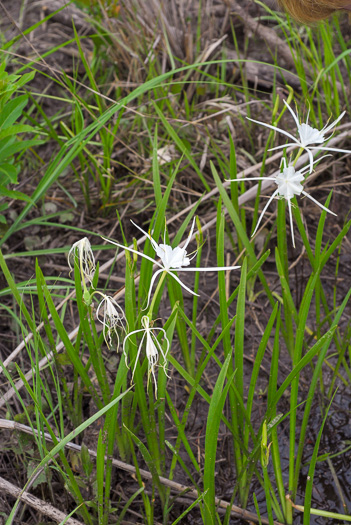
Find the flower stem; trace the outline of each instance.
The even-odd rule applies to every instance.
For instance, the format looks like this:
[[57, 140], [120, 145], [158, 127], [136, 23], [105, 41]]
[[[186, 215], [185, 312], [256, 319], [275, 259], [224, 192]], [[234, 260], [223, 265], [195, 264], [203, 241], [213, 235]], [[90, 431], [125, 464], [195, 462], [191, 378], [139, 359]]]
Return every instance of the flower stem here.
[[297, 162], [304, 150], [304, 148], [300, 148], [294, 160], [293, 164], [294, 168]]
[[153, 311], [158, 294], [161, 289], [163, 282], [168, 272], [166, 271], [164, 271], [161, 275], [154, 294], [148, 311], [147, 316], [150, 320], [151, 322], [152, 318]]

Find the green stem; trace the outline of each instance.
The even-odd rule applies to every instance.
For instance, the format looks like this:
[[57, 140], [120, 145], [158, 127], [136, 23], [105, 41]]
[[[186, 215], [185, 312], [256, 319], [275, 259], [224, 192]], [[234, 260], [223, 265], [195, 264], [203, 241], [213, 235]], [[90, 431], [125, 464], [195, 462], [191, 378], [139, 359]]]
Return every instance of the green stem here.
[[147, 316], [150, 320], [151, 322], [152, 318], [153, 310], [155, 305], [158, 294], [161, 289], [164, 280], [168, 272], [166, 271], [165, 270], [162, 274], [160, 279], [158, 283], [154, 294], [148, 311]]
[[297, 162], [304, 150], [304, 148], [300, 147], [300, 148], [294, 160], [293, 164], [294, 168]]

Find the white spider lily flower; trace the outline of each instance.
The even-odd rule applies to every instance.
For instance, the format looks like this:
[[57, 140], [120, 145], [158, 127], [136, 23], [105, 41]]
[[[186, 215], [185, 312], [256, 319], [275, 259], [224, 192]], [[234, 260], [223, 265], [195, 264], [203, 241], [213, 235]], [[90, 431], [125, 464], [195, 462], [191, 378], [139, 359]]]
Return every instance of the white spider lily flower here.
[[[346, 113], [345, 111], [335, 120], [330, 124], [327, 123], [321, 130], [314, 128], [308, 124], [309, 112], [308, 113], [306, 123], [300, 124], [298, 117], [294, 112], [288, 103], [284, 99], [284, 103], [290, 112], [297, 126], [299, 138], [297, 138], [288, 132], [278, 127], [259, 121], [247, 117], [247, 119], [258, 124], [283, 134], [293, 141], [287, 144], [274, 147], [268, 151], [273, 151], [291, 146], [295, 146], [305, 150], [308, 154], [310, 162], [310, 173], [312, 173], [313, 167], [313, 155], [311, 150], [315, 150], [330, 151], [344, 153], [350, 153], [350, 151], [337, 148], [331, 148], [327, 146], [321, 146], [330, 139], [333, 133], [327, 137], [325, 135], [332, 131]], [[313, 144], [317, 144], [314, 147]]]
[[161, 272], [166, 272], [171, 276], [186, 290], [193, 295], [199, 296], [197, 294], [184, 284], [174, 272], [175, 271], [190, 272], [205, 271], [226, 271], [240, 268], [240, 266], [197, 268], [198, 267], [185, 268], [190, 265], [191, 260], [195, 257], [197, 252], [190, 258], [187, 255], [187, 248], [194, 231], [195, 225], [195, 217], [187, 240], [182, 248], [178, 246], [174, 248], [167, 244], [164, 235], [164, 243], [158, 245], [151, 235], [146, 232], [131, 220], [132, 224], [140, 230], [144, 235], [148, 237], [157, 255], [161, 260], [161, 263], [145, 254], [110, 240], [103, 238], [105, 240], [119, 247], [148, 259], [159, 267], [152, 277], [149, 290], [147, 305], [149, 305], [152, 289], [156, 279]]
[[[133, 380], [138, 360], [140, 356], [144, 341], [146, 338], [146, 356], [148, 360], [148, 375], [147, 384], [149, 384], [150, 376], [152, 374], [155, 386], [155, 398], [157, 398], [157, 385], [155, 373], [155, 366], [161, 366], [168, 378], [166, 366], [167, 366], [167, 356], [170, 345], [165, 330], [161, 328], [150, 326], [150, 318], [146, 315], [141, 318], [142, 328], [128, 333], [123, 343], [123, 351], [127, 364], [127, 356], [125, 347], [126, 345], [126, 341], [134, 334], [144, 332], [141, 339], [138, 349], [132, 374], [132, 382]], [[162, 332], [166, 345], [166, 351], [164, 352], [161, 344], [158, 340], [154, 332], [157, 330]], [[158, 365], [159, 355], [161, 355], [163, 360], [162, 364]]]
[[[274, 177], [258, 177], [234, 179], [231, 180], [237, 182], [255, 180], [261, 181], [266, 180], [271, 180], [275, 182], [278, 187], [273, 193], [264, 207], [258, 220], [252, 236], [256, 233], [266, 211], [273, 199], [277, 196], [283, 197], [288, 203], [290, 223], [292, 239], [292, 243], [295, 248], [292, 214], [291, 207], [291, 199], [296, 195], [298, 196], [302, 194], [311, 200], [322, 209], [335, 216], [337, 215], [321, 204], [309, 194], [303, 190], [302, 182], [304, 181], [306, 172], [308, 171], [309, 167], [308, 165], [300, 170], [295, 170], [295, 167], [286, 163], [286, 159], [282, 158], [283, 170], [279, 174]], [[318, 162], [322, 159], [326, 157], [326, 156], [319, 158]], [[314, 165], [318, 161], [312, 161]]]
[[[125, 331], [126, 322], [125, 313], [121, 307], [113, 297], [108, 296], [104, 294], [101, 294], [103, 297], [97, 308], [96, 312], [96, 316], [99, 322], [103, 325], [104, 333], [104, 338], [106, 343], [109, 348], [112, 344], [112, 334], [114, 333], [117, 337], [117, 350], [119, 345], [119, 336], [118, 329]], [[101, 319], [100, 313], [103, 308], [103, 315]]]
[[74, 261], [76, 257], [78, 260], [83, 279], [87, 278], [91, 284], [96, 268], [96, 266], [93, 252], [91, 246], [90, 242], [86, 236], [80, 240], [74, 243], [71, 248], [68, 254], [68, 264], [71, 271], [74, 269]]

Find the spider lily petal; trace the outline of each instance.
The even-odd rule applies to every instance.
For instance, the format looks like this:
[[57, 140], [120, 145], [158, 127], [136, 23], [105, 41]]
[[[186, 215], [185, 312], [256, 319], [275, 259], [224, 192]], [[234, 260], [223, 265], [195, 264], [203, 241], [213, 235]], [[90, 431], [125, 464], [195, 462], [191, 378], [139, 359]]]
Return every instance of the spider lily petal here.
[[[255, 120], [248, 117], [245, 117], [249, 120], [253, 122], [273, 130], [279, 132], [283, 134], [289, 138], [293, 141], [293, 143], [286, 145], [283, 146], [284, 147], [288, 146], [293, 145], [298, 142], [296, 138], [291, 134], [280, 128], [276, 126], [271, 125], [264, 122]], [[283, 147], [281, 146], [279, 146], [279, 147]]]
[[82, 277], [87, 278], [91, 284], [96, 268], [95, 261], [93, 252], [91, 246], [90, 242], [86, 236], [80, 240], [74, 243], [71, 248], [68, 254], [68, 264], [71, 271], [74, 269], [74, 261], [76, 257], [79, 262], [81, 269], [83, 273]]
[[347, 111], [343, 111], [339, 117], [328, 126], [328, 124], [327, 123], [321, 131], [321, 133], [325, 134], [332, 130], [344, 116], [346, 112]]
[[252, 236], [255, 235], [264, 216], [264, 215], [270, 204], [276, 196], [278, 194], [278, 190], [277, 188], [269, 199], [262, 211], [260, 216], [258, 220], [255, 228], [253, 234], [252, 232]]
[[157, 242], [153, 239], [150, 233], [147, 233], [139, 226], [132, 220], [131, 219], [131, 223], [138, 229], [147, 237], [148, 237], [155, 251], [156, 251], [158, 246]]
[[315, 199], [310, 195], [308, 194], [304, 191], [300, 192], [305, 196], [309, 198], [311, 200], [322, 209], [327, 212], [335, 216], [337, 216], [337, 214], [336, 214], [324, 206]]
[[[99, 321], [103, 326], [104, 330], [104, 338], [107, 345], [109, 348], [112, 344], [112, 333], [115, 333], [117, 337], [117, 350], [119, 345], [119, 337], [118, 328], [125, 331], [126, 327], [126, 320], [125, 315], [123, 310], [113, 297], [102, 294], [103, 298], [97, 307], [96, 316]], [[102, 319], [99, 314], [102, 308], [104, 309]]]
[[291, 206], [291, 199], [287, 199], [288, 205], [289, 214], [290, 226], [291, 231], [292, 243], [292, 244], [295, 249], [295, 240], [294, 235], [293, 222]]

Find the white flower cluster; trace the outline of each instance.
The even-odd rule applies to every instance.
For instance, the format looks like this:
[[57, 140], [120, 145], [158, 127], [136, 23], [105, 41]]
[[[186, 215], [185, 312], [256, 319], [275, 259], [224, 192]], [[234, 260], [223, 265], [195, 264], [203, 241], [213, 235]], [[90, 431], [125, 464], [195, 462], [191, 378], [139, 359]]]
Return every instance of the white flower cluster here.
[[277, 127], [263, 122], [254, 120], [248, 117], [249, 120], [283, 134], [292, 140], [292, 142], [287, 144], [274, 147], [270, 149], [270, 151], [287, 148], [287, 147], [292, 146], [298, 147], [307, 152], [310, 160], [310, 174], [313, 170], [313, 157], [312, 150], [329, 151], [345, 153], [350, 153], [350, 151], [336, 148], [332, 148], [322, 145], [327, 142], [332, 136], [326, 137], [324, 136], [335, 128], [338, 123], [345, 116], [345, 111], [335, 120], [331, 124], [327, 124], [320, 130], [314, 128], [308, 124], [309, 116], [309, 111], [305, 123], [300, 124], [298, 117], [294, 112], [288, 103], [284, 99], [284, 103], [290, 112], [296, 124], [297, 128], [298, 138], [283, 129]]
[[[193, 290], [183, 283], [176, 272], [219, 271], [236, 269], [240, 266], [213, 267], [199, 268], [190, 266], [192, 259], [197, 255], [197, 249], [190, 258], [187, 251], [195, 229], [195, 217], [188, 236], [183, 246], [172, 246], [166, 242], [166, 231], [162, 243], [158, 244], [149, 231], [147, 234], [140, 226], [131, 221], [134, 226], [149, 239], [156, 255], [156, 259], [134, 249], [108, 239], [103, 239], [118, 247], [145, 258], [153, 263], [157, 268], [152, 276], [147, 297], [147, 314], [141, 317], [141, 328], [129, 332], [125, 314], [115, 299], [96, 290], [90, 293], [86, 286], [86, 280], [92, 284], [96, 268], [93, 252], [89, 240], [84, 238], [74, 244], [68, 254], [68, 264], [72, 271], [76, 259], [80, 271], [84, 290], [83, 298], [87, 305], [91, 304], [92, 298], [96, 293], [103, 297], [96, 310], [96, 317], [103, 326], [104, 336], [107, 346], [112, 346], [112, 335], [117, 336], [117, 348], [119, 344], [120, 333], [126, 332], [123, 342], [123, 352], [127, 363], [127, 343], [134, 334], [142, 334], [138, 348], [132, 374], [133, 379], [136, 368], [145, 341], [146, 343], [146, 356], [148, 360], [148, 380], [152, 375], [155, 385], [155, 392], [157, 397], [157, 388], [155, 371], [156, 366], [161, 366], [167, 375], [167, 356], [170, 346], [165, 329], [154, 326], [153, 315], [153, 306], [161, 285], [160, 280], [151, 303], [151, 297], [156, 280], [162, 274], [162, 279], [167, 275], [173, 279], [190, 294], [197, 295]], [[336, 215], [304, 191], [303, 184], [307, 173], [312, 173], [316, 161], [313, 157], [313, 150], [322, 151], [350, 153], [346, 150], [331, 148], [325, 145], [330, 138], [329, 134], [342, 118], [345, 112], [340, 115], [336, 120], [319, 130], [308, 125], [309, 114], [305, 123], [300, 123], [298, 117], [288, 104], [284, 101], [297, 126], [297, 137], [286, 131], [275, 126], [251, 119], [251, 121], [283, 134], [291, 140], [288, 144], [277, 146], [273, 150], [294, 146], [300, 149], [293, 163], [287, 162], [285, 156], [282, 160], [280, 173], [266, 179], [274, 181], [277, 187], [264, 207], [252, 235], [256, 233], [267, 209], [276, 196], [284, 199], [288, 202], [289, 215], [293, 246], [295, 246], [291, 200], [296, 196], [304, 195], [328, 213]], [[302, 151], [306, 151], [309, 158], [309, 164], [298, 170], [294, 167]], [[258, 177], [234, 179], [235, 182], [253, 180], [264, 180]], [[164, 342], [162, 346], [156, 334], [162, 334]], [[163, 361], [159, 365], [160, 355]]]
[[89, 240], [85, 237], [73, 244], [68, 254], [68, 266], [72, 272], [76, 260], [80, 270], [84, 291], [83, 299], [85, 300], [87, 305], [91, 305], [91, 297], [96, 294], [100, 295], [102, 299], [99, 304], [96, 311], [96, 316], [98, 320], [103, 326], [105, 342], [109, 348], [112, 343], [112, 335], [115, 334], [117, 338], [117, 349], [119, 345], [119, 334], [118, 330], [126, 331], [126, 318], [123, 310], [114, 298], [96, 290], [91, 293], [87, 290], [85, 281], [89, 281], [91, 284], [96, 270], [96, 264], [92, 248]]
[[[195, 227], [195, 217], [194, 219], [188, 237], [183, 247], [178, 246], [174, 247], [166, 243], [166, 233], [163, 243], [158, 244], [155, 239], [132, 221], [133, 225], [137, 228], [149, 239], [159, 261], [143, 253], [108, 239], [104, 239], [109, 243], [145, 258], [155, 264], [158, 268], [153, 274], [149, 288], [146, 308], [149, 307], [153, 288], [157, 277], [162, 273], [169, 275], [179, 283], [185, 290], [194, 295], [198, 295], [180, 280], [175, 272], [219, 271], [236, 269], [240, 266], [211, 267], [205, 268], [189, 267], [192, 259], [196, 256], [197, 249], [192, 257], [188, 256], [187, 249], [193, 235]], [[156, 366], [161, 366], [167, 374], [167, 356], [170, 346], [165, 329], [152, 326], [152, 306], [147, 315], [142, 316], [140, 329], [127, 333], [123, 342], [123, 352], [127, 363], [127, 341], [135, 334], [143, 334], [140, 341], [132, 374], [133, 379], [137, 364], [145, 340], [146, 342], [146, 356], [148, 360], [148, 380], [152, 375], [155, 385], [155, 393], [157, 397], [157, 388], [155, 372]], [[114, 333], [117, 337], [117, 341], [119, 345], [119, 332], [128, 331], [125, 314], [114, 298], [95, 290], [91, 295], [97, 294], [101, 295], [102, 299], [97, 308], [96, 313], [97, 318], [103, 325], [105, 342], [109, 347], [112, 343], [112, 337]], [[91, 246], [86, 237], [73, 245], [68, 256], [69, 265], [71, 269], [74, 264], [74, 258], [77, 257], [78, 264], [80, 269], [84, 288], [86, 279], [92, 282], [96, 266]], [[162, 333], [166, 348], [165, 351], [156, 336], [155, 332]], [[162, 363], [158, 365], [160, 354], [162, 358]], [[89, 295], [86, 290], [85, 295]]]
[[305, 123], [300, 124], [297, 113], [296, 115], [286, 101], [284, 102], [292, 115], [296, 124], [298, 137], [296, 137], [284, 130], [275, 126], [249, 118], [247, 119], [251, 121], [283, 134], [289, 138], [292, 142], [272, 148], [269, 151], [280, 149], [284, 149], [290, 146], [294, 146], [300, 148], [301, 152], [306, 151], [309, 157], [309, 164], [301, 169], [296, 170], [295, 165], [287, 162], [285, 158], [282, 159], [281, 171], [277, 176], [261, 178], [257, 177], [234, 179], [230, 179], [234, 182], [253, 180], [272, 180], [276, 183], [277, 188], [271, 196], [263, 209], [255, 228], [253, 235], [256, 233], [264, 215], [264, 214], [274, 198], [278, 196], [284, 198], [288, 204], [292, 241], [293, 246], [295, 246], [291, 205], [291, 199], [296, 195], [298, 196], [302, 194], [311, 200], [322, 209], [333, 215], [336, 215], [317, 201], [303, 190], [303, 184], [307, 172], [312, 173], [314, 165], [326, 156], [326, 155], [314, 161], [312, 150], [333, 152], [350, 153], [350, 151], [337, 148], [332, 148], [324, 145], [332, 136], [324, 136], [333, 130], [333, 129], [344, 116], [345, 111], [334, 121], [330, 124], [325, 126], [320, 130], [314, 128], [308, 124], [309, 113]]

